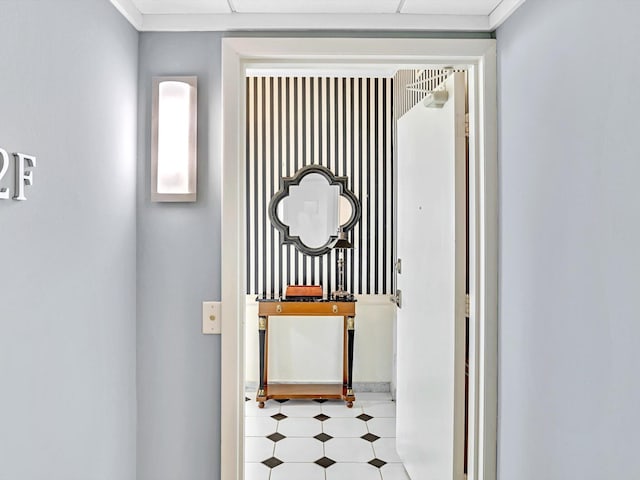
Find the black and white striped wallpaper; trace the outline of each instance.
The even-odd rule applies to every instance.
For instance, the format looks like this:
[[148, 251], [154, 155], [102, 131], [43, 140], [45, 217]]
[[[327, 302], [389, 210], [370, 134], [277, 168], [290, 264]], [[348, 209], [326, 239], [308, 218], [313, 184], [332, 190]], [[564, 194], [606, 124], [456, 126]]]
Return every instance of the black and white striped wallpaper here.
[[321, 284], [326, 294], [335, 291], [337, 282], [336, 252], [317, 257], [302, 255], [291, 245], [282, 245], [279, 232], [270, 223], [267, 212], [269, 200], [280, 187], [279, 181], [282, 176], [291, 176], [301, 167], [310, 164], [325, 165], [336, 175], [349, 177], [349, 187], [361, 201], [362, 219], [348, 235], [355, 248], [346, 252], [346, 289], [357, 294], [388, 294], [392, 292], [393, 212], [392, 132], [393, 128], [393, 79], [387, 78], [266, 77], [248, 77], [247, 82], [246, 128], [247, 134], [246, 156], [248, 165], [246, 180], [247, 204], [247, 294], [283, 295], [287, 284]]

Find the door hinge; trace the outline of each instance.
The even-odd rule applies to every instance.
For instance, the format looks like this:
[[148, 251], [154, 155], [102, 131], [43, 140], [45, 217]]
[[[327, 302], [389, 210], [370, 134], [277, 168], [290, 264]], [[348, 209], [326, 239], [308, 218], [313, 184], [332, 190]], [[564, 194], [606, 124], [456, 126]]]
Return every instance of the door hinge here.
[[401, 269], [402, 264], [402, 260], [399, 258], [398, 258], [395, 263], [395, 267], [397, 274], [401, 274], [402, 272], [401, 273], [402, 267]]
[[465, 316], [468, 318], [470, 318], [470, 309], [471, 311], [470, 304], [470, 298], [469, 294], [466, 294], [465, 297]]
[[395, 295], [390, 295], [390, 301], [394, 303], [400, 308], [402, 308], [402, 294], [401, 290], [397, 289]]
[[468, 137], [469, 137], [470, 126], [469, 117], [469, 113], [466, 113], [465, 116], [465, 136]]

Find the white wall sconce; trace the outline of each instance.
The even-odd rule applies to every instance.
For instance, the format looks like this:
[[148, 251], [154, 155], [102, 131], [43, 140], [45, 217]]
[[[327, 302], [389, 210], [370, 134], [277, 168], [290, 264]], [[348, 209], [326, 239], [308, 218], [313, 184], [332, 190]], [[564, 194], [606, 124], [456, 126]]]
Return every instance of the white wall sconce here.
[[197, 158], [197, 76], [180, 76], [178, 77], [153, 77], [153, 84], [151, 162], [151, 201], [156, 202], [196, 202]]

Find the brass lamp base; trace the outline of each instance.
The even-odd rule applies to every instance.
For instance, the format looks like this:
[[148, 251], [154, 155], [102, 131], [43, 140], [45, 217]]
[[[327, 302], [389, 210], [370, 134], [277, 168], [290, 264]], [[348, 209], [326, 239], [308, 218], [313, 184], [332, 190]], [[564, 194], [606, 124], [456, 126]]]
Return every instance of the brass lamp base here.
[[348, 292], [344, 290], [339, 290], [332, 292], [332, 297], [337, 298], [344, 298], [349, 297], [351, 296], [350, 292]]

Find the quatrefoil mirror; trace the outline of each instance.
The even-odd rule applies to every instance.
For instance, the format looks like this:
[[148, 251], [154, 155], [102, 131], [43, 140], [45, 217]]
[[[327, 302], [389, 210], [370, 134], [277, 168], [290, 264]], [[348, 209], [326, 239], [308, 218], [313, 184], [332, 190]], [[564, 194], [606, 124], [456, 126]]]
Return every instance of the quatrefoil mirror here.
[[302, 253], [315, 256], [324, 254], [330, 251], [332, 242], [336, 239], [339, 230], [347, 232], [353, 228], [360, 218], [360, 203], [356, 196], [347, 187], [348, 177], [336, 177], [328, 168], [318, 165], [308, 165], [297, 171], [293, 177], [285, 177], [281, 179], [281, 188], [272, 198], [269, 205], [269, 216], [272, 223], [282, 234], [282, 243], [293, 244]]

